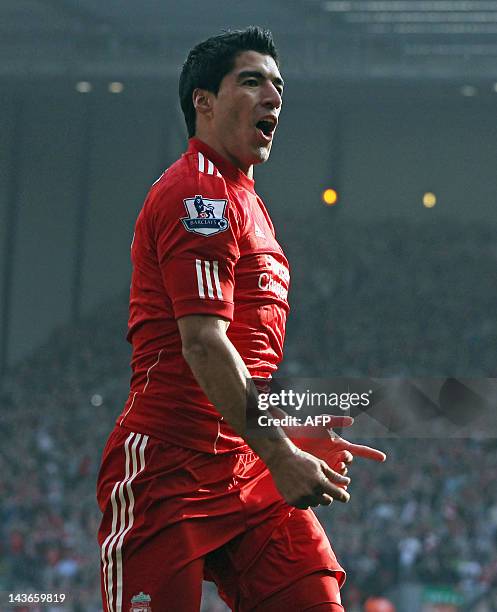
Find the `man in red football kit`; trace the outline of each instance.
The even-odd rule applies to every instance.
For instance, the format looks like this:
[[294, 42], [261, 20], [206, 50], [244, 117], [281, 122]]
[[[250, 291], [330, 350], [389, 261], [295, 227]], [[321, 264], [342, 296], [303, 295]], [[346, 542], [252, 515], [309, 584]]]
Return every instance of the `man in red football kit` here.
[[[257, 399], [252, 378], [270, 379], [281, 359], [288, 306], [289, 268], [264, 205], [254, 190], [253, 165], [267, 161], [282, 104], [283, 83], [271, 34], [256, 27], [211, 38], [191, 50], [180, 77], [180, 98], [190, 137], [188, 151], [153, 184], [136, 224], [132, 247], [133, 267], [128, 338], [133, 346], [131, 392], [106, 446], [98, 481], [98, 500], [103, 516], [99, 532], [103, 604], [106, 611], [143, 610], [189, 612], [199, 610], [203, 577], [216, 582], [221, 596], [234, 611], [342, 611], [339, 589], [345, 578], [323, 530], [309, 506], [328, 505], [335, 499], [348, 502], [346, 467], [356, 453], [380, 460], [378, 452], [330, 438], [328, 463], [297, 446], [279, 430], [271, 430], [266, 437], [246, 433], [246, 398]], [[343, 416], [336, 423], [346, 425], [352, 421]]]

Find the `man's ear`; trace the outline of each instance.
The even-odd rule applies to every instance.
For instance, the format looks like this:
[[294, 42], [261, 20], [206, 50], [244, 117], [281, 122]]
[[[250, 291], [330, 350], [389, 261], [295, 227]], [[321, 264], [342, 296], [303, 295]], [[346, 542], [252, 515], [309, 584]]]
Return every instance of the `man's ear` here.
[[204, 115], [208, 115], [212, 112], [213, 106], [213, 93], [203, 89], [198, 88], [193, 91], [192, 99], [193, 97], [193, 105], [196, 111], [200, 114]]

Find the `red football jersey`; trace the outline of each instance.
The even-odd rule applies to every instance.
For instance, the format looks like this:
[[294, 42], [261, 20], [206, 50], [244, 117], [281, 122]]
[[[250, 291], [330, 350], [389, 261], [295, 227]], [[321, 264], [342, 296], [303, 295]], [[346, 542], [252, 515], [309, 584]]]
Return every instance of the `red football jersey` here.
[[275, 237], [273, 225], [262, 201], [255, 192], [253, 181], [200, 140], [191, 138], [187, 152], [153, 184], [137, 220], [131, 251], [133, 267], [131, 289], [128, 339], [133, 345], [131, 390], [123, 411], [116, 422], [139, 432], [151, 434], [174, 444], [212, 453], [228, 452], [247, 445], [225, 422], [200, 388], [182, 354], [181, 340], [176, 320], [186, 315], [203, 314], [217, 315], [231, 321], [227, 335], [240, 354], [252, 376], [266, 378], [272, 375], [282, 358], [285, 326], [288, 309], [289, 267], [283, 252]]

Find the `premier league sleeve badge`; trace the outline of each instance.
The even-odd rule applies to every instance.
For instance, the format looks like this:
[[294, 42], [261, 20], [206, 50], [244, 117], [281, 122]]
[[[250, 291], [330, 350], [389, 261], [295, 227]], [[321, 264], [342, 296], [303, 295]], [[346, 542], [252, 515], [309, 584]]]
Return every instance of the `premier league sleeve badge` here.
[[193, 198], [188, 198], [183, 200], [188, 216], [181, 218], [182, 223], [187, 231], [196, 233], [205, 236], [210, 236], [224, 231], [229, 228], [229, 221], [225, 215], [227, 200], [219, 200], [203, 198], [201, 195], [197, 195]]

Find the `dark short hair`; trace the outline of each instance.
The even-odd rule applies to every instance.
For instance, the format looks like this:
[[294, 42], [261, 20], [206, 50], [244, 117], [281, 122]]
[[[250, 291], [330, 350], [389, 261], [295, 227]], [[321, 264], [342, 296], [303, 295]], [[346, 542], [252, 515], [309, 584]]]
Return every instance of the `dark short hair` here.
[[243, 30], [226, 31], [219, 35], [211, 37], [192, 48], [183, 66], [179, 82], [179, 94], [181, 106], [185, 119], [189, 138], [194, 136], [196, 128], [196, 113], [193, 103], [193, 91], [198, 88], [205, 89], [217, 95], [222, 79], [233, 70], [237, 56], [244, 51], [255, 51], [265, 55], [270, 55], [279, 67], [278, 54], [270, 31], [256, 26], [251, 26]]

